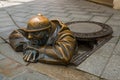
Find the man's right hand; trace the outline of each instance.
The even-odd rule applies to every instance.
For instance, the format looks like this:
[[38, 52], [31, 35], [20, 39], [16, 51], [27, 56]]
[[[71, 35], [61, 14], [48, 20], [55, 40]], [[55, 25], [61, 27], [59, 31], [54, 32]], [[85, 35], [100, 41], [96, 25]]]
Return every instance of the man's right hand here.
[[24, 61], [29, 62], [37, 62], [38, 61], [39, 53], [35, 50], [31, 49], [27, 49], [29, 50], [24, 51], [24, 58], [23, 56]]

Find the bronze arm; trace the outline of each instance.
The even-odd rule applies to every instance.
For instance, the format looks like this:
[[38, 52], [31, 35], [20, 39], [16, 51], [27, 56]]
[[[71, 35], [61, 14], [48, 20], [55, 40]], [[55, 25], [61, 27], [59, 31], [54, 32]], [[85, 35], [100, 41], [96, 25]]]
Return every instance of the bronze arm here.
[[77, 52], [76, 48], [77, 50], [76, 46], [77, 48], [76, 40], [73, 35], [69, 32], [68, 32], [65, 34], [60, 35], [60, 37], [59, 38], [53, 46], [45, 46], [41, 47], [38, 49], [37, 49], [39, 52], [40, 56], [39, 61], [42, 62], [46, 63], [59, 64], [69, 64], [70, 59], [72, 58], [73, 54], [75, 54]]
[[29, 42], [29, 40], [25, 38], [21, 32], [18, 32], [22, 30], [18, 29], [18, 30], [14, 30], [10, 35], [9, 38], [10, 44], [14, 50], [18, 52], [22, 52], [23, 50], [23, 46], [24, 44]]

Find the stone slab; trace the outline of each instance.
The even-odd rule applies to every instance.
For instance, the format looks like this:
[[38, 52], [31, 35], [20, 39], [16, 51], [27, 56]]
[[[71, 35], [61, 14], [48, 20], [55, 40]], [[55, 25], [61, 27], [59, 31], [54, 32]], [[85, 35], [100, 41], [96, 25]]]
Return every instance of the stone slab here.
[[[17, 16], [12, 16], [14, 20], [14, 21], [21, 22], [26, 22], [24, 17], [22, 17], [18, 14], [16, 13]], [[22, 14], [21, 13], [21, 15], [22, 15]]]
[[95, 75], [100, 76], [101, 75], [103, 70], [104, 70], [104, 68], [106, 65], [109, 59], [109, 58], [112, 54], [115, 44], [116, 43], [107, 43], [105, 44], [95, 52], [87, 59], [81, 64], [77, 67], [77, 69], [85, 71]]
[[115, 25], [120, 26], [120, 20], [112, 19], [111, 19], [107, 21], [107, 24], [111, 25]]
[[10, 59], [6, 58], [1, 60], [0, 61], [0, 73], [7, 77], [11, 77], [16, 75], [26, 70], [25, 69], [21, 64], [20, 64]]
[[4, 39], [8, 39], [10, 34], [13, 30], [18, 29], [17, 27], [13, 25], [13, 26], [4, 27], [0, 28], [0, 36], [4, 38]]
[[113, 30], [113, 36], [120, 36], [120, 27], [117, 27], [111, 26]]
[[11, 79], [14, 80], [56, 80], [54, 79], [53, 79], [50, 77], [46, 75], [30, 70], [28, 70], [22, 73], [23, 74], [18, 75]]
[[16, 22], [19, 26], [21, 28], [26, 28], [27, 26], [27, 21], [29, 20], [26, 20], [26, 22]]
[[113, 14], [111, 13], [103, 13], [95, 12], [91, 12], [91, 15], [98, 16], [107, 17], [109, 17]]
[[18, 1], [14, 0], [9, 0], [7, 1], [16, 2], [29, 2], [34, 0], [16, 0]]
[[79, 71], [69, 66], [63, 66], [57, 65], [53, 65], [38, 63], [34, 63], [36, 64], [31, 63], [28, 67], [33, 70], [40, 72], [40, 73], [45, 74], [55, 79], [56, 80], [99, 80], [99, 78], [95, 76], [85, 72], [81, 71]]
[[[1, 54], [0, 55], [0, 60], [7, 58]], [[0, 51], [0, 53], [1, 53], [1, 52]]]
[[111, 19], [120, 20], [120, 15], [116, 14], [114, 14], [111, 18]]
[[120, 41], [119, 41], [114, 50], [113, 54], [115, 55], [119, 55], [120, 57]]
[[107, 58], [108, 58], [113, 54], [114, 46], [115, 48], [115, 43], [107, 43], [103, 45], [103, 46], [93, 53], [94, 55], [99, 56], [103, 56]]
[[106, 66], [107, 63], [109, 58], [103, 56], [95, 55], [94, 54], [92, 55], [82, 63], [76, 68], [79, 70], [81, 70], [95, 75], [100, 76], [102, 72], [103, 71], [105, 66]]
[[72, 21], [88, 21], [90, 19], [84, 18], [73, 18]]
[[89, 21], [94, 21], [104, 23], [108, 20], [109, 17], [101, 16], [95, 16]]
[[80, 15], [75, 14], [77, 15], [71, 14], [73, 15], [69, 15], [72, 17], [77, 18], [83, 18], [88, 19], [92, 18], [92, 15], [84, 15], [80, 14]]
[[3, 80], [4, 76], [3, 78], [3, 75], [0, 74], [0, 80]]
[[119, 37], [117, 36], [113, 36], [111, 40], [108, 41], [108, 43], [117, 43], [119, 41]]
[[0, 37], [0, 44], [5, 43]]
[[106, 67], [102, 75], [102, 77], [107, 79], [110, 80], [120, 80], [120, 56], [116, 55], [114, 55], [110, 58], [109, 62]]
[[[13, 60], [15, 60], [15, 61], [24, 65], [26, 65], [25, 61], [24, 63], [22, 56], [23, 57], [22, 53], [18, 53], [13, 50], [9, 44], [1, 44], [0, 47], [1, 54], [2, 54], [7, 57]], [[4, 47], [3, 48], [3, 46], [4, 46]], [[6, 49], [7, 49], [7, 50], [6, 51]]]

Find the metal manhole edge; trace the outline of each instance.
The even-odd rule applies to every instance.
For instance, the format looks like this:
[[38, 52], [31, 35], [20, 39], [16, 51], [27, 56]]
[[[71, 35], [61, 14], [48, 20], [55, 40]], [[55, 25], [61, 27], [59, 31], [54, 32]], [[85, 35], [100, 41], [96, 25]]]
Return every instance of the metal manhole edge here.
[[[87, 23], [85, 22], [89, 23], [93, 23], [98, 25], [102, 27], [102, 30], [98, 31], [99, 32], [87, 33], [81, 33], [73, 32], [73, 33], [77, 38], [86, 39], [90, 39], [102, 37], [109, 35], [111, 35], [113, 32], [112, 28], [108, 25], [103, 23], [92, 21], [74, 21], [65, 23], [68, 27], [70, 24], [79, 23]], [[107, 29], [107, 31], [104, 31], [104, 29]]]

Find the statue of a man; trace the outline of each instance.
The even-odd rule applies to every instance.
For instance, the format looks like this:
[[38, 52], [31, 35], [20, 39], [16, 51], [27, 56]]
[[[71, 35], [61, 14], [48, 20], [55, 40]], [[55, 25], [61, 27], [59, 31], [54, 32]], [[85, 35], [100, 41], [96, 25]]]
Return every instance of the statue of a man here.
[[37, 61], [45, 63], [57, 64], [61, 64], [65, 65], [69, 64], [70, 61], [73, 55], [77, 52], [77, 48], [76, 39], [73, 34], [66, 25], [61, 22], [57, 20], [49, 20], [44, 16], [39, 14], [39, 15], [36, 16], [32, 18], [28, 21], [28, 24], [26, 30], [25, 28], [21, 29], [15, 30], [10, 34], [9, 39], [10, 43], [14, 50], [18, 52], [22, 52], [23, 50], [23, 57], [24, 61], [29, 62], [37, 62]]

